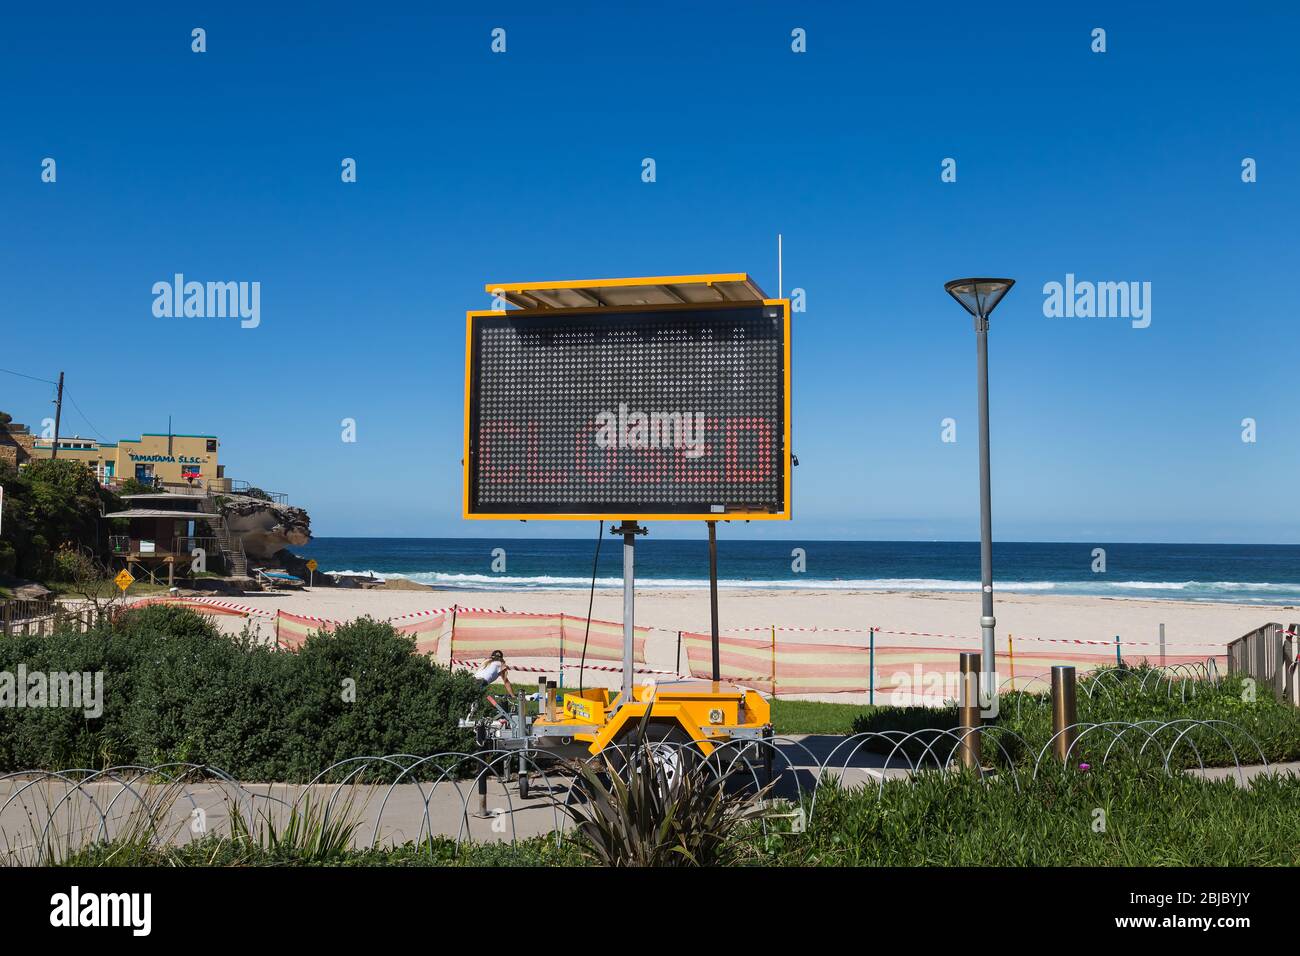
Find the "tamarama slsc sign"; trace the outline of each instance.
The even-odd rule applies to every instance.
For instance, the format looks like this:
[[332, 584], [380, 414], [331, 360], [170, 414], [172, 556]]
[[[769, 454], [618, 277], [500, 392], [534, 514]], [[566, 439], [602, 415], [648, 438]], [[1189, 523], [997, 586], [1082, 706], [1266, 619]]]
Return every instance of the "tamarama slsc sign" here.
[[746, 274], [728, 274], [486, 285], [500, 309], [467, 312], [464, 478], [464, 517], [480, 519], [787, 519], [791, 518], [790, 369], [790, 305], [787, 299], [769, 299]]

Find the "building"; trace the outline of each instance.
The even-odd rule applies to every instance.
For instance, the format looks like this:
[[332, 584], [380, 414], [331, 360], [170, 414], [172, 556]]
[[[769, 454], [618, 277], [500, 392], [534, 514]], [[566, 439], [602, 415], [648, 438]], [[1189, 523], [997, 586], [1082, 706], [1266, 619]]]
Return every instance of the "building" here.
[[[135, 439], [122, 439], [117, 442], [100, 442], [93, 439], [61, 436], [58, 441], [58, 457], [84, 462], [102, 483], [112, 485], [133, 478], [146, 485], [197, 485], [219, 490], [223, 484], [224, 470], [218, 462], [219, 442], [216, 436], [146, 433]], [[49, 459], [53, 452], [53, 439], [36, 439], [29, 451], [30, 459]]]

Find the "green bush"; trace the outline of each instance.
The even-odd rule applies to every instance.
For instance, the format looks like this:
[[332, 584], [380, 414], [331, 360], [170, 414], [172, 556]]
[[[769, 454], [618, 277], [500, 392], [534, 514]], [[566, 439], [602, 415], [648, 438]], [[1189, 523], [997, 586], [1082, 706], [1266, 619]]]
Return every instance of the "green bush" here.
[[[1252, 698], [1241, 675], [1228, 675], [1217, 680], [1169, 678], [1144, 665], [1136, 668], [1106, 668], [1080, 680], [1077, 699], [1080, 724], [1140, 724], [1139, 728], [1122, 732], [1100, 729], [1083, 734], [1071, 755], [1079, 762], [1097, 764], [1104, 759], [1133, 761], [1145, 747], [1144, 758], [1160, 758], [1170, 751], [1172, 767], [1221, 766], [1300, 759], [1300, 712], [1277, 699], [1268, 687], [1256, 686]], [[987, 722], [1000, 729], [984, 733], [983, 755], [986, 762], [1031, 765], [1052, 737], [1051, 701], [1046, 694], [1017, 691], [1000, 695], [998, 718]], [[939, 708], [909, 707], [872, 710], [854, 719], [854, 733], [894, 730], [951, 729], [959, 726], [955, 704]], [[1158, 727], [1173, 721], [1223, 721], [1233, 726], [1198, 727], [1177, 739], [1189, 722], [1156, 732]], [[927, 735], [907, 742], [902, 751], [915, 758], [937, 735]], [[870, 740], [863, 749], [887, 753], [893, 745], [883, 740]], [[945, 758], [955, 742], [950, 739], [933, 747]]]
[[[21, 662], [29, 672], [103, 672], [103, 715], [91, 718], [71, 708], [31, 708], [9, 711], [0, 725], [0, 771], [102, 767], [114, 764], [152, 765], [172, 761], [206, 764], [246, 781], [306, 781], [341, 759], [397, 753], [421, 755], [473, 748], [472, 734], [455, 726], [481, 694], [470, 674], [452, 672], [415, 653], [413, 639], [397, 634], [390, 625], [364, 619], [309, 638], [298, 652], [285, 652], [219, 633], [209, 621], [182, 607], [158, 605], [120, 615], [114, 623], [83, 634], [62, 628], [50, 637], [18, 636], [0, 640], [0, 670], [15, 672]], [[392, 770], [368, 772], [367, 780], [396, 775]]]

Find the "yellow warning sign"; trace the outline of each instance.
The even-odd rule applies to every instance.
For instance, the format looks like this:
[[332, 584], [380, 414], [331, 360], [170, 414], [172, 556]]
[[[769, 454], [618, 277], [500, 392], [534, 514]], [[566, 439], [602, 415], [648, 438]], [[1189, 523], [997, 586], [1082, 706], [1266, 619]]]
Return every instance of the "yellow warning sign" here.
[[309, 570], [313, 572], [318, 568], [318, 563], [314, 558], [307, 561], [306, 565]]
[[114, 581], [119, 588], [124, 593], [135, 580], [133, 576], [124, 568], [115, 576]]

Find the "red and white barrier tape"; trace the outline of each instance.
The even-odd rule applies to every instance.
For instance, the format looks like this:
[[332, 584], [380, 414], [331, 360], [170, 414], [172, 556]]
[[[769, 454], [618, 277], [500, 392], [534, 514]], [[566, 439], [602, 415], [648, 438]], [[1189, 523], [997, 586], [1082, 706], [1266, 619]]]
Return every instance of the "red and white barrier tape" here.
[[[508, 670], [518, 672], [543, 674], [552, 672], [561, 667], [568, 669], [581, 669], [601, 672], [622, 673], [623, 667], [588, 664], [582, 665], [571, 663], [565, 663], [556, 667], [545, 667], [517, 665], [510, 665]], [[647, 668], [634, 668], [634, 673], [645, 674], [652, 674], [676, 677], [682, 677], [676, 672]], [[449, 663], [473, 669], [480, 667], [485, 661], [470, 661], [453, 659]]]

